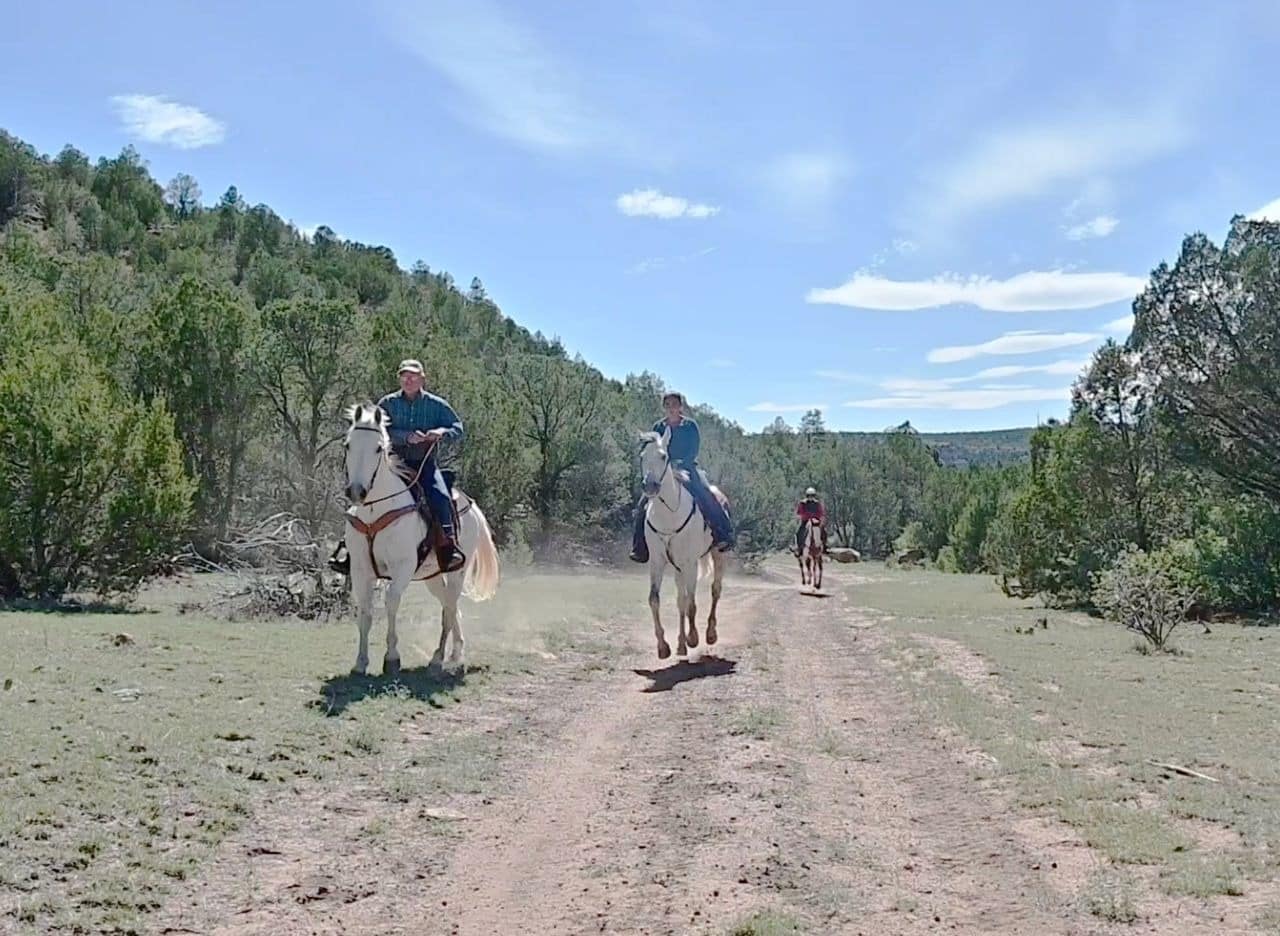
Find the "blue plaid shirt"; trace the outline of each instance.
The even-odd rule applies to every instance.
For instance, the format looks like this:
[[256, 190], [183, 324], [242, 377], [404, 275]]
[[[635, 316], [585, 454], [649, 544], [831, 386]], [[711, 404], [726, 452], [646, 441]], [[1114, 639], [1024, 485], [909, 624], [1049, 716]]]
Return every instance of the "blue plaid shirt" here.
[[457, 442], [463, 438], [463, 423], [449, 404], [442, 398], [425, 391], [420, 392], [415, 398], [409, 399], [401, 390], [385, 395], [377, 404], [388, 414], [390, 421], [388, 432], [394, 447], [401, 456], [412, 462], [420, 462], [427, 454], [426, 444], [410, 445], [407, 440], [409, 434], [415, 431], [425, 432], [438, 429], [444, 432], [444, 441]]

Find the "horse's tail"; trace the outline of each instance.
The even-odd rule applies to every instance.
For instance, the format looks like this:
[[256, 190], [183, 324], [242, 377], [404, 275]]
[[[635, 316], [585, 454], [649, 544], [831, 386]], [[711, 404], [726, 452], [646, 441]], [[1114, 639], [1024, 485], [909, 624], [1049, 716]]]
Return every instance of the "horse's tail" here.
[[484, 601], [493, 597], [496, 593], [500, 577], [499, 557], [487, 519], [477, 503], [472, 502], [469, 513], [474, 514], [478, 529], [477, 541], [464, 574], [463, 595], [475, 601]]

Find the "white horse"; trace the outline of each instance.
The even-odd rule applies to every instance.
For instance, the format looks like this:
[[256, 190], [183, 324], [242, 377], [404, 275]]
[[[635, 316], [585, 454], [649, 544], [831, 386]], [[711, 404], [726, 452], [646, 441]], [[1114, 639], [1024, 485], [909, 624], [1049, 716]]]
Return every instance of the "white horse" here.
[[814, 516], [806, 524], [804, 540], [799, 559], [802, 578], [802, 586], [812, 583], [815, 590], [821, 590], [823, 574], [823, 550], [821, 521]]
[[672, 653], [665, 639], [660, 617], [660, 588], [668, 563], [675, 569], [679, 623], [677, 650], [679, 656], [687, 656], [688, 648], [698, 647], [699, 639], [696, 623], [696, 589], [700, 576], [712, 570], [711, 607], [706, 630], [707, 645], [717, 643], [716, 612], [721, 593], [725, 562], [723, 552], [712, 550], [713, 537], [702, 513], [682, 481], [683, 472], [672, 467], [667, 452], [671, 432], [668, 428], [661, 435], [648, 431], [640, 435], [640, 453], [644, 492], [647, 497], [645, 535], [648, 548], [650, 581], [649, 603], [653, 617], [658, 657], [666, 660]]
[[386, 413], [374, 404], [351, 406], [346, 414], [351, 424], [346, 435], [346, 493], [353, 505], [348, 509], [345, 541], [350, 560], [351, 578], [359, 631], [358, 651], [353, 673], [364, 674], [368, 665], [368, 636], [371, 625], [374, 582], [386, 578], [387, 647], [382, 673], [393, 676], [401, 669], [395, 621], [403, 593], [412, 580], [423, 580], [442, 607], [440, 642], [430, 665], [442, 666], [448, 635], [454, 635], [448, 663], [452, 666], [463, 666], [465, 643], [460, 625], [458, 603], [460, 594], [479, 602], [493, 597], [499, 582], [499, 561], [489, 525], [480, 507], [458, 489], [453, 492], [458, 517], [457, 542], [467, 561], [460, 570], [442, 575], [434, 551], [419, 568], [417, 546], [428, 534], [427, 525], [418, 510], [398, 458], [392, 454]]

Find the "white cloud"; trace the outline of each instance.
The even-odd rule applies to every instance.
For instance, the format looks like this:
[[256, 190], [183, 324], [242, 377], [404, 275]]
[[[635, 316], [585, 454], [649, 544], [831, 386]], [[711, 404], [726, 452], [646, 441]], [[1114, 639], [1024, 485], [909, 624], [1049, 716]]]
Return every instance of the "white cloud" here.
[[530, 148], [554, 151], [572, 150], [616, 142], [617, 130], [586, 105], [568, 71], [545, 49], [539, 37], [490, 0], [437, 0], [425, 6], [399, 0], [386, 9], [390, 34], [450, 82], [464, 96], [457, 108], [464, 118], [494, 134]]
[[1258, 220], [1265, 221], [1280, 222], [1280, 197], [1256, 210], [1247, 216], [1247, 220]]
[[643, 259], [631, 267], [628, 272], [635, 274], [642, 274], [662, 269], [675, 264], [687, 263], [713, 253], [717, 248], [713, 246], [705, 248], [695, 252], [670, 258], [664, 257], [654, 257]]
[[[1091, 362], [1087, 359], [1066, 359], [1046, 364], [1032, 365], [1007, 365], [988, 368], [970, 375], [942, 378], [887, 378], [878, 383], [879, 388], [894, 394], [925, 393], [945, 390], [980, 381], [997, 381], [1011, 377], [1038, 374], [1057, 376], [1078, 376]], [[1005, 390], [1025, 390], [1036, 389], [1031, 386], [1017, 386], [996, 383], [980, 385], [978, 389]]]
[[827, 369], [814, 371], [814, 375], [821, 378], [840, 382], [857, 383], [874, 383], [874, 379], [864, 374], [856, 374], [852, 372], [840, 370]]
[[914, 410], [989, 410], [1021, 402], [1069, 402], [1071, 394], [1070, 387], [1054, 388], [1038, 388], [993, 386], [975, 389], [942, 389], [898, 392], [891, 396], [849, 401], [843, 405], [847, 407], [870, 409]]
[[[1011, 377], [1039, 374], [1058, 376], [1077, 376], [1089, 365], [1089, 359], [1064, 359], [1045, 364], [1000, 366], [988, 368], [969, 375], [941, 378], [886, 378], [877, 383], [885, 395], [846, 402], [845, 407], [870, 409], [921, 410], [986, 410], [1020, 402], [1049, 402], [1064, 401], [1070, 399], [1070, 388], [1002, 383], [998, 381]], [[839, 371], [820, 371], [817, 375], [837, 379], [848, 379], [857, 376]], [[1004, 336], [1006, 340], [1026, 336], [1019, 335]], [[981, 353], [1004, 353], [997, 350]]]
[[1069, 220], [1074, 221], [1086, 214], [1108, 214], [1107, 210], [1115, 199], [1115, 186], [1108, 178], [1097, 176], [1086, 180], [1081, 187], [1078, 195], [1064, 208], [1063, 215]]
[[718, 369], [729, 369], [737, 366], [735, 361], [725, 358], [713, 358], [707, 363], [710, 367]]
[[1186, 123], [1170, 111], [1159, 107], [1129, 114], [1084, 113], [1068, 119], [1016, 127], [988, 134], [938, 176], [938, 181], [924, 192], [917, 207], [924, 225], [937, 224], [963, 214], [1038, 195], [1058, 185], [1141, 164], [1183, 145], [1190, 137]]
[[1058, 270], [1043, 272], [1026, 272], [1003, 280], [974, 276], [965, 278], [949, 273], [929, 280], [898, 281], [861, 271], [840, 287], [811, 289], [806, 297], [807, 302], [815, 304], [835, 304], [858, 308], [900, 311], [921, 309], [953, 304], [968, 304], [992, 311], [1039, 311], [1092, 308], [1135, 296], [1145, 285], [1144, 279], [1119, 273], [1074, 273]]
[[944, 390], [972, 378], [954, 378], [921, 379], [909, 378], [891, 378], [881, 381], [879, 385], [881, 389], [894, 393], [914, 393]]
[[802, 404], [782, 404], [766, 401], [751, 405], [748, 410], [753, 412], [779, 414], [792, 413], [803, 413], [814, 409], [827, 410], [827, 405], [822, 403]]
[[893, 248], [897, 253], [907, 255], [915, 252], [919, 249], [917, 243], [913, 240], [902, 238], [895, 238], [892, 244]]
[[1082, 359], [1065, 359], [1042, 365], [1007, 365], [988, 368], [976, 374], [972, 379], [999, 379], [1030, 374], [1041, 374], [1061, 376], [1077, 376], [1091, 363], [1089, 358]]
[[112, 96], [111, 102], [129, 133], [147, 142], [170, 145], [182, 149], [193, 149], [220, 143], [225, 137], [225, 125], [194, 107], [170, 101], [163, 97], [137, 94]]
[[976, 345], [943, 347], [928, 351], [927, 360], [932, 363], [951, 363], [988, 355], [1021, 355], [1072, 347], [1100, 341], [1103, 336], [1095, 333], [1070, 332], [1064, 333], [1049, 333], [1033, 331], [1019, 331], [1008, 333], [990, 341]]
[[852, 164], [840, 154], [831, 152], [793, 152], [780, 157], [765, 167], [761, 180], [774, 199], [793, 211], [810, 212], [828, 208], [842, 185], [852, 173]]
[[1130, 314], [1109, 322], [1102, 326], [1102, 330], [1113, 335], [1121, 335], [1126, 337], [1132, 332], [1135, 320], [1134, 316]]
[[1098, 238], [1104, 238], [1113, 233], [1119, 223], [1117, 218], [1107, 215], [1099, 215], [1086, 222], [1067, 228], [1065, 232], [1068, 239], [1077, 241]]
[[616, 206], [622, 214], [633, 217], [650, 217], [670, 220], [685, 217], [699, 219], [704, 219], [719, 213], [719, 207], [701, 203], [691, 202], [684, 198], [664, 194], [656, 189], [637, 189], [617, 197]]
[[651, 257], [639, 261], [629, 268], [628, 272], [639, 275], [664, 268], [669, 263], [664, 257]]

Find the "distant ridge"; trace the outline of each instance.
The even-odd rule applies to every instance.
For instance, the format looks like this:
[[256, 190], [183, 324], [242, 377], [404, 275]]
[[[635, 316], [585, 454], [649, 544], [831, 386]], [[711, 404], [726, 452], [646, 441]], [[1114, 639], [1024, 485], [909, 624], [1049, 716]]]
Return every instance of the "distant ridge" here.
[[1010, 465], [1030, 461], [1030, 439], [1036, 428], [1027, 427], [982, 431], [924, 433], [916, 431], [908, 422], [881, 432], [834, 432], [830, 433], [844, 438], [877, 441], [896, 431], [910, 431], [935, 450], [944, 465], [954, 467]]

